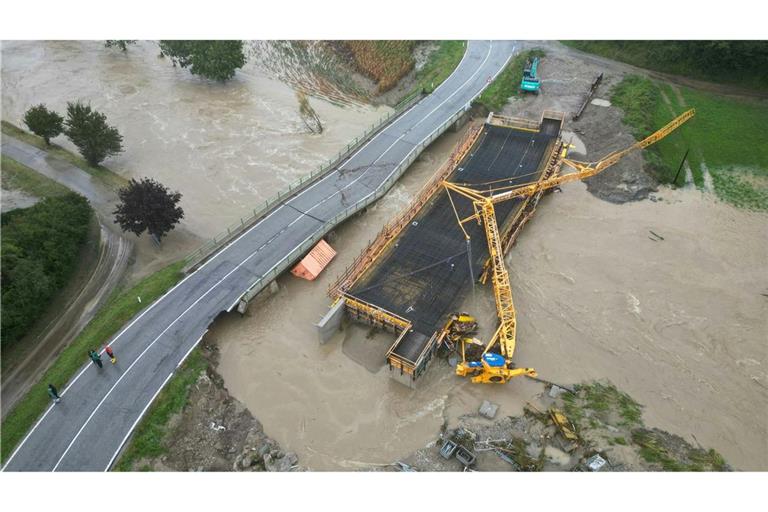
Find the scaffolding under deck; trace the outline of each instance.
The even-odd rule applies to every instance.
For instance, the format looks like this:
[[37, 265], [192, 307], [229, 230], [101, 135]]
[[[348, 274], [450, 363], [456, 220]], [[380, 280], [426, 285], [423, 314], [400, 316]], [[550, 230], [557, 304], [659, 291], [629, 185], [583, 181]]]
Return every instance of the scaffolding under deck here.
[[[355, 319], [393, 330], [398, 336], [386, 356], [393, 376], [411, 386], [423, 371], [440, 343], [446, 321], [458, 306], [473, 280], [481, 279], [487, 266], [489, 256], [483, 228], [474, 222], [464, 225], [470, 237], [467, 241], [457, 223], [455, 209], [461, 219], [472, 214], [472, 204], [460, 198], [452, 201], [439, 183], [443, 180], [470, 185], [474, 189], [533, 183], [557, 173], [562, 144], [560, 137], [563, 115], [546, 111], [539, 123], [490, 114], [486, 123], [470, 130], [449, 161], [425, 187], [410, 206], [388, 225], [338, 280], [332, 289], [332, 296], [345, 301], [346, 312]], [[540, 194], [496, 205], [496, 212], [506, 247], [510, 245], [538, 202]]]

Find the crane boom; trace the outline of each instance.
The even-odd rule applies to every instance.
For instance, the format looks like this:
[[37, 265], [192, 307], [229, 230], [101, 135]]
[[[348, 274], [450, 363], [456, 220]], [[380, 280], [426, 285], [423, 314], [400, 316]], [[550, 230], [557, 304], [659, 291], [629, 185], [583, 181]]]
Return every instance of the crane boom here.
[[[513, 377], [521, 375], [537, 376], [532, 368], [514, 368], [512, 361], [516, 343], [516, 316], [508, 273], [503, 258], [503, 249], [494, 207], [496, 203], [528, 195], [569, 182], [585, 179], [598, 173], [615, 164], [632, 151], [645, 148], [661, 140], [695, 115], [695, 110], [691, 109], [679, 116], [669, 123], [649, 136], [622, 150], [613, 152], [596, 162], [588, 163], [570, 160], [563, 156], [561, 162], [575, 169], [575, 172], [558, 176], [527, 185], [501, 188], [502, 192], [488, 194], [466, 186], [444, 181], [442, 183], [450, 197], [450, 191], [456, 192], [470, 199], [473, 204], [474, 214], [464, 219], [459, 218], [455, 208], [459, 225], [468, 241], [470, 237], [462, 224], [474, 219], [483, 224], [491, 261], [492, 279], [496, 308], [500, 323], [498, 329], [486, 346], [480, 361], [460, 361], [456, 367], [456, 373], [461, 376], [472, 375], [472, 382], [504, 383]], [[501, 356], [489, 352], [498, 341]], [[462, 355], [466, 352], [462, 344]]]
[[508, 190], [483, 197], [489, 197], [493, 203], [499, 203], [516, 197], [532, 195], [539, 191], [555, 187], [565, 183], [582, 180], [595, 175], [618, 162], [630, 153], [636, 150], [644, 149], [664, 138], [690, 119], [695, 115], [695, 109], [690, 109], [673, 120], [663, 127], [647, 137], [624, 149], [616, 151], [607, 155], [599, 161], [590, 163], [577, 161], [566, 158], [561, 159], [563, 164], [573, 168], [576, 172], [556, 176], [540, 182], [522, 186], [516, 186]]

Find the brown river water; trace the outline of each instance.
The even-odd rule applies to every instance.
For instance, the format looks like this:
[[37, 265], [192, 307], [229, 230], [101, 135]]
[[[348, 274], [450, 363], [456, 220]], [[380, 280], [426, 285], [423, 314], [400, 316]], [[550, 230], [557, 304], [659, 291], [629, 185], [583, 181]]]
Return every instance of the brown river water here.
[[[614, 205], [594, 198], [580, 182], [544, 198], [507, 259], [519, 315], [517, 364], [536, 367], [543, 378], [564, 383], [608, 378], [644, 405], [645, 422], [719, 450], [736, 469], [765, 469], [768, 458], [768, 361], [765, 256], [768, 252], [767, 215], [737, 210], [695, 190], [660, 190], [663, 201]], [[305, 134], [293, 89], [251, 63], [227, 85], [207, 83], [157, 57], [157, 45], [142, 42], [125, 53], [104, 49], [100, 42], [3, 42], [2, 56], [3, 118], [18, 124], [24, 108], [41, 101], [60, 110], [73, 97], [91, 101], [125, 136], [126, 153], [108, 161], [109, 166], [127, 177], [150, 175], [183, 193], [187, 229], [201, 236], [211, 236], [291, 181], [320, 164], [387, 111], [353, 104], [343, 107], [314, 97], [311, 101], [327, 128], [321, 136]], [[225, 315], [214, 324], [206, 339], [221, 346], [220, 371], [231, 394], [245, 404], [284, 448], [298, 453], [302, 465], [315, 470], [350, 469], [392, 462], [434, 440], [442, 423], [476, 411], [484, 398], [500, 404], [499, 415], [519, 415], [524, 404], [543, 391], [543, 385], [522, 378], [503, 386], [479, 386], [455, 377], [445, 361], [435, 361], [414, 392], [388, 378], [383, 357], [393, 338], [352, 325], [325, 345], [319, 345], [313, 324], [328, 310], [327, 287], [387, 221], [403, 208], [448, 155], [461, 134], [448, 134], [437, 140], [382, 200], [338, 229], [332, 244], [339, 254], [317, 281], [309, 282], [287, 275], [279, 279], [280, 292], [261, 303], [252, 305], [245, 317]], [[494, 319], [493, 299], [488, 287], [479, 287], [468, 298], [464, 308], [480, 316], [485, 336]], [[664, 237], [664, 241], [649, 239], [650, 229]]]
[[[104, 162], [109, 168], [128, 178], [150, 176], [183, 194], [182, 205], [186, 214], [181, 226], [203, 238], [214, 236], [291, 183], [336, 156], [339, 150], [392, 109], [385, 107], [371, 107], [350, 101], [341, 106], [337, 97], [333, 103], [314, 96], [309, 100], [327, 129], [319, 136], [308, 133], [300, 117], [294, 89], [267, 72], [250, 49], [251, 59], [234, 79], [224, 84], [203, 80], [159, 57], [157, 43], [146, 41], [130, 46], [127, 52], [104, 48], [102, 41], [3, 41], [2, 46], [2, 118], [23, 127], [21, 120], [25, 109], [40, 102], [63, 113], [68, 101], [81, 99], [106, 115], [109, 123], [118, 128], [124, 138], [125, 152]], [[75, 149], [63, 135], [53, 140], [58, 144]], [[294, 72], [293, 81], [301, 81]]]

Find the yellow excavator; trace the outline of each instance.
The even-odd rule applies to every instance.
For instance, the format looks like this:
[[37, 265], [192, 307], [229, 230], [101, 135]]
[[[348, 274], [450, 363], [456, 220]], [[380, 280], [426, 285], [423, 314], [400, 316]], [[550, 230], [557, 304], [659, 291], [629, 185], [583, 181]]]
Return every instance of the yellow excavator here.
[[[466, 351], [468, 345], [481, 343], [477, 340], [461, 335], [457, 336], [461, 357], [455, 369], [457, 376], [470, 376], [473, 383], [505, 383], [514, 377], [525, 375], [536, 378], [537, 374], [533, 368], [515, 368], [512, 362], [516, 341], [516, 316], [508, 273], [504, 264], [502, 242], [496, 218], [494, 205], [514, 198], [533, 195], [540, 191], [593, 176], [615, 164], [628, 154], [636, 150], [643, 149], [661, 140], [695, 115], [695, 110], [691, 109], [676, 118], [665, 126], [646, 138], [622, 150], [613, 152], [596, 162], [581, 162], [568, 159], [564, 150], [560, 163], [571, 168], [575, 171], [554, 176], [540, 181], [522, 185], [498, 187], [494, 189], [479, 191], [466, 186], [446, 181], [441, 182], [450, 198], [451, 191], [470, 199], [473, 205], [474, 214], [462, 219], [454, 207], [459, 225], [468, 241], [470, 237], [464, 227], [465, 222], [475, 221], [484, 226], [490, 258], [492, 282], [499, 321], [499, 326], [492, 338], [486, 345], [480, 357], [468, 361]], [[491, 351], [498, 342], [499, 346], [498, 352]]]

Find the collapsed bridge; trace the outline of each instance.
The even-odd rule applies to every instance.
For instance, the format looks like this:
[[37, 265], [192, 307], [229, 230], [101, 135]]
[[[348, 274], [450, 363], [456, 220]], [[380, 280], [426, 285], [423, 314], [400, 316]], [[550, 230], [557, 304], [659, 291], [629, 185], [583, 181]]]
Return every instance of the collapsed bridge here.
[[[444, 339], [446, 323], [473, 282], [477, 280], [485, 281], [489, 265], [489, 253], [482, 227], [476, 223], [467, 223], [468, 240], [456, 222], [456, 217], [465, 218], [473, 214], [473, 206], [465, 201], [454, 202], [441, 186], [443, 180], [464, 184], [478, 190], [503, 186], [519, 186], [539, 182], [555, 175], [563, 148], [560, 136], [563, 120], [562, 113], [545, 111], [539, 122], [491, 114], [483, 125], [470, 130], [449, 160], [426, 185], [408, 208], [386, 226], [331, 288], [334, 306], [321, 324], [321, 331], [330, 320], [339, 321], [343, 311], [352, 318], [393, 332], [398, 336], [386, 355], [392, 378], [413, 387]], [[504, 248], [509, 247], [524, 224], [531, 216], [543, 191], [495, 206]]]

